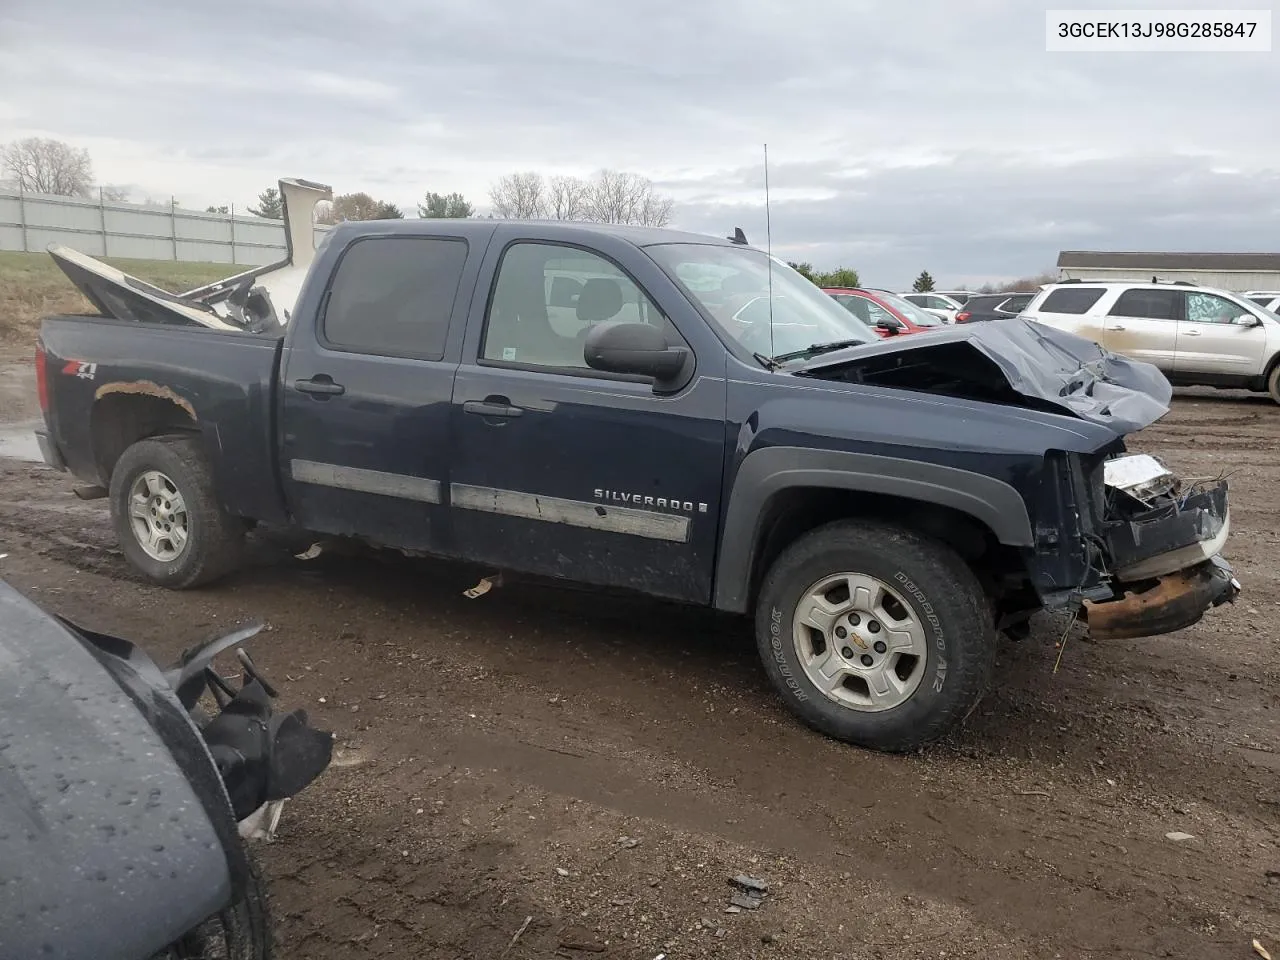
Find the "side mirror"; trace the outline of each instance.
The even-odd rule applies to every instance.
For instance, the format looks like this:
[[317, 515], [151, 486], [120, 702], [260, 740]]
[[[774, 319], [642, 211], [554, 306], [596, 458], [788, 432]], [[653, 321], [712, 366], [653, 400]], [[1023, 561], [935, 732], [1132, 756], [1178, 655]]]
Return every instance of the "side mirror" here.
[[887, 323], [877, 324], [877, 329], [883, 331], [886, 335], [893, 336], [898, 335], [899, 331], [897, 327]]
[[650, 377], [658, 382], [672, 381], [683, 371], [689, 358], [689, 352], [682, 347], [671, 347], [659, 328], [643, 323], [596, 324], [587, 335], [584, 345], [584, 358], [589, 367], [606, 372]]
[[1261, 320], [1253, 314], [1244, 314], [1235, 318], [1232, 323], [1246, 327], [1256, 327], [1261, 325]]

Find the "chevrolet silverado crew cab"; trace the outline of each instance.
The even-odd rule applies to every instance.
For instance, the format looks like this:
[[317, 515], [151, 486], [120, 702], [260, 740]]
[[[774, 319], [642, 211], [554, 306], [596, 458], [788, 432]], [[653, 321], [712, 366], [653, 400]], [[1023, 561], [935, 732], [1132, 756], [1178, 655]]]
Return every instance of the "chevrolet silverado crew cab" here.
[[1019, 315], [1023, 317], [1092, 339], [1111, 351], [1156, 365], [1174, 385], [1198, 385], [1266, 392], [1280, 404], [1280, 317], [1248, 296], [1196, 285], [1188, 281], [1156, 282], [1070, 280], [1045, 286]]
[[1114, 356], [1089, 340], [1019, 319], [884, 340], [798, 273], [745, 242], [638, 227], [478, 219], [341, 223], [313, 248], [309, 204], [322, 187], [283, 180], [291, 245], [286, 261], [174, 297], [68, 249], [50, 251], [104, 316], [51, 316], [42, 325], [36, 365], [46, 427], [38, 436], [46, 459], [106, 497], [124, 557], [151, 582], [180, 589], [210, 582], [234, 570], [245, 533], [255, 525], [354, 538], [383, 547], [750, 614], [762, 663], [784, 701], [807, 724], [835, 738], [888, 751], [915, 749], [967, 716], [993, 679], [997, 633], [1020, 633], [1036, 610], [1071, 611], [1100, 638], [1149, 636], [1183, 628], [1240, 590], [1220, 552], [1230, 531], [1226, 482], [1178, 478], [1152, 456], [1126, 456], [1125, 437], [1166, 413], [1171, 386], [1154, 366]]

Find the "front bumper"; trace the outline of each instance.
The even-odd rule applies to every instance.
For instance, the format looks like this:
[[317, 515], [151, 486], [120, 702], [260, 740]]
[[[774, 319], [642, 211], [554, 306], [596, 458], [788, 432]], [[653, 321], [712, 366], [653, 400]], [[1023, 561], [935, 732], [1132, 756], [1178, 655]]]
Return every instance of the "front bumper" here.
[[1093, 635], [1100, 639], [1133, 638], [1166, 634], [1197, 623], [1208, 609], [1235, 600], [1241, 588], [1229, 564], [1220, 555], [1231, 531], [1227, 481], [1184, 486], [1155, 458], [1143, 454], [1108, 461], [1105, 481], [1107, 516], [1103, 526], [1110, 572], [1111, 596], [1086, 599], [1082, 612]]
[[1084, 601], [1084, 614], [1091, 635], [1098, 639], [1123, 639], [1161, 635], [1185, 628], [1198, 622], [1208, 609], [1235, 600], [1241, 588], [1230, 565], [1220, 556], [1216, 555], [1196, 565], [1165, 576], [1141, 591], [1127, 590], [1109, 601]]

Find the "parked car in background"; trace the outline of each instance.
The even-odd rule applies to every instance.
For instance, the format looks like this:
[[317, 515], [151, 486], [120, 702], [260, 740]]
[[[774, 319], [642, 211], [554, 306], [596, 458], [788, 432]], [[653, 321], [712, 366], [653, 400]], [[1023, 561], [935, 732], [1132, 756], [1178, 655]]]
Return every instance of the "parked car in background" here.
[[931, 292], [945, 297], [955, 302], [960, 305], [964, 305], [968, 299], [976, 295], [973, 291], [932, 291]]
[[960, 302], [938, 293], [912, 293], [899, 294], [902, 298], [931, 313], [948, 323], [954, 323], [957, 314], [962, 306]]
[[1006, 317], [1016, 316], [1026, 308], [1035, 295], [1031, 293], [1000, 293], [996, 294], [982, 294], [971, 296], [954, 318], [956, 323], [968, 323], [988, 321]]
[[1021, 317], [1094, 339], [1108, 350], [1156, 365], [1174, 385], [1200, 385], [1267, 392], [1280, 404], [1280, 317], [1245, 296], [1184, 281], [1156, 282], [1070, 280], [1045, 286], [1022, 313]]
[[825, 292], [875, 331], [881, 337], [924, 332], [933, 329], [938, 329], [944, 324], [941, 319], [909, 302], [887, 292], [860, 288], [823, 288]]
[[1280, 312], [1280, 292], [1276, 291], [1249, 291], [1244, 295], [1254, 303], [1274, 313]]

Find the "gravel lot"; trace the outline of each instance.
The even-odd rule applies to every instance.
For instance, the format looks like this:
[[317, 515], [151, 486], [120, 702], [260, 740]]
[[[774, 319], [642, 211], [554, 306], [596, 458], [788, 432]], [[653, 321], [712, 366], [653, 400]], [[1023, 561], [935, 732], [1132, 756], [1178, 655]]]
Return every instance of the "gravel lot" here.
[[[1052, 669], [1065, 621], [1040, 618], [1030, 639], [1002, 649], [997, 685], [962, 731], [930, 752], [896, 759], [844, 747], [806, 731], [785, 713], [758, 668], [748, 623], [690, 609], [516, 582], [471, 601], [461, 596], [478, 572], [453, 566], [356, 556], [301, 561], [262, 543], [245, 571], [218, 587], [180, 595], [141, 585], [116, 551], [102, 502], [76, 501], [67, 478], [32, 464], [0, 459], [0, 576], [59, 614], [142, 641], [160, 659], [247, 618], [270, 624], [249, 649], [280, 686], [286, 706], [304, 706], [340, 740], [334, 767], [285, 810], [278, 841], [262, 849], [273, 883], [282, 957], [299, 958], [667, 958], [1249, 958], [1254, 936], [1280, 957], [1280, 568], [1273, 560], [1280, 537], [1280, 408], [1263, 399], [1187, 390], [1167, 418], [1131, 442], [1189, 476], [1232, 471], [1233, 535], [1227, 551], [1245, 588], [1238, 603], [1171, 637], [1097, 644], [1071, 632], [1057, 674]], [[27, 364], [0, 368], [0, 408], [9, 422], [30, 419]], [[764, 878], [771, 890], [758, 909], [728, 914], [734, 874]]]

